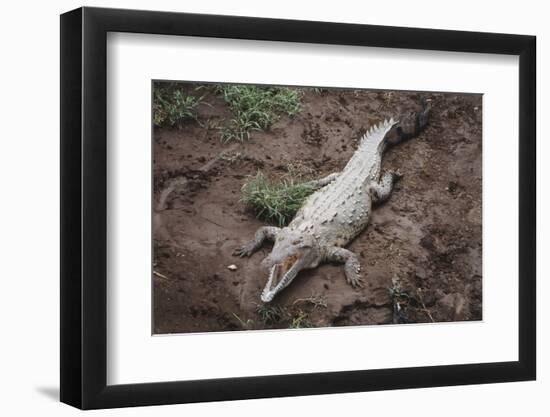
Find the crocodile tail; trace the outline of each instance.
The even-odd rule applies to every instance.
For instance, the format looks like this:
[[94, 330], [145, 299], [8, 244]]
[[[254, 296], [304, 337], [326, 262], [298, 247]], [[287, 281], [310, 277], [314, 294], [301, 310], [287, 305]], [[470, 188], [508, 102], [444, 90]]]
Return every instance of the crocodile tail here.
[[386, 142], [393, 145], [416, 136], [423, 130], [428, 123], [431, 111], [431, 105], [423, 99], [422, 104], [422, 110], [402, 115], [399, 119], [399, 121], [385, 137]]

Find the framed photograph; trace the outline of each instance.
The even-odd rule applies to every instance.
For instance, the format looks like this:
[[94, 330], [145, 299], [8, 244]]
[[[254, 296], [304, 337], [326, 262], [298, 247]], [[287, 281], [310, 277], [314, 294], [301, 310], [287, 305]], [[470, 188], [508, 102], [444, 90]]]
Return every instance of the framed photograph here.
[[536, 375], [535, 256], [536, 250], [535, 37], [530, 36], [241, 17], [91, 8], [81, 8], [61, 15], [61, 401], [85, 409], [534, 380]]

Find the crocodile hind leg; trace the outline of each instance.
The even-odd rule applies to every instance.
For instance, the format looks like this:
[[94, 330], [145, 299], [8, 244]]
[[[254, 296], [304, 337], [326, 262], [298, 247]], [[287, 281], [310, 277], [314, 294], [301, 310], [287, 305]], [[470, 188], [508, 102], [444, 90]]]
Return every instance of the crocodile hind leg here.
[[328, 261], [333, 262], [344, 263], [344, 269], [345, 275], [347, 282], [355, 288], [358, 287], [363, 287], [362, 280], [360, 273], [361, 267], [357, 255], [351, 251], [344, 248], [338, 247], [333, 247], [329, 252], [327, 258]]
[[274, 241], [277, 235], [281, 229], [277, 227], [268, 226], [264, 226], [259, 228], [256, 232], [253, 240], [250, 241], [243, 246], [237, 249], [233, 253], [233, 255], [242, 257], [251, 255], [261, 247], [265, 240], [269, 240]]
[[379, 204], [387, 200], [389, 197], [393, 188], [393, 184], [403, 176], [397, 171], [390, 171], [385, 173], [377, 183], [371, 183], [370, 187], [372, 198], [374, 203]]

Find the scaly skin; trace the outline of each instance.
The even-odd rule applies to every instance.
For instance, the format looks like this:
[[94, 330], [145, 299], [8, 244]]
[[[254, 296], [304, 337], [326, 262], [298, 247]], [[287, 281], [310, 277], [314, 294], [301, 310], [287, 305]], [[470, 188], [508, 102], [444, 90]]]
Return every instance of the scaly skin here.
[[430, 110], [429, 107], [418, 113], [413, 113], [402, 117], [401, 121], [387, 120], [377, 126], [370, 129], [363, 137], [357, 150], [341, 172], [332, 174], [314, 182], [320, 189], [308, 197], [289, 225], [283, 228], [263, 227], [256, 232], [254, 239], [234, 253], [241, 256], [249, 256], [261, 247], [265, 240], [271, 240], [275, 242], [272, 252], [263, 263], [270, 269], [268, 281], [261, 296], [262, 301], [267, 302], [271, 301], [277, 293], [290, 284], [300, 270], [316, 267], [323, 262], [338, 262], [344, 264], [344, 270], [347, 281], [354, 287], [362, 287], [361, 268], [357, 255], [345, 248], [367, 225], [371, 214], [373, 203], [381, 203], [389, 198], [394, 183], [401, 177], [401, 173], [389, 171], [381, 175], [380, 171], [382, 156], [386, 147], [417, 135], [426, 124]]

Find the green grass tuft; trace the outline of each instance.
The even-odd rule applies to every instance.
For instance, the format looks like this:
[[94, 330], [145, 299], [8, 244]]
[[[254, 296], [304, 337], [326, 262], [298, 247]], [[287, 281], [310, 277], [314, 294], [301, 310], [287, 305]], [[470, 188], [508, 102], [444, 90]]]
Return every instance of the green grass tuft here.
[[298, 89], [236, 85], [217, 85], [216, 91], [221, 94], [233, 113], [233, 117], [223, 129], [221, 137], [223, 142], [235, 140], [242, 142], [249, 140], [252, 131], [267, 130], [283, 113], [291, 117], [300, 111], [303, 92]]
[[201, 103], [202, 97], [196, 97], [186, 94], [170, 85], [166, 87], [157, 87], [154, 92], [153, 99], [153, 121], [156, 126], [168, 126], [172, 127], [177, 125], [179, 127], [181, 123], [187, 120], [197, 120], [197, 106]]
[[256, 312], [260, 320], [266, 325], [271, 325], [276, 324], [284, 320], [287, 316], [287, 312], [284, 307], [276, 305], [262, 304], [257, 306]]
[[316, 190], [316, 187], [308, 181], [296, 180], [292, 178], [285, 178], [278, 181], [269, 180], [263, 173], [259, 172], [254, 176], [249, 177], [242, 188], [242, 196], [241, 201], [247, 206], [255, 211], [257, 217], [262, 220], [284, 226], [290, 222], [306, 198]]
[[266, 326], [270, 327], [274, 326], [279, 327], [283, 326], [292, 329], [298, 329], [315, 327], [307, 313], [300, 309], [287, 309], [286, 307], [275, 304], [258, 304], [256, 310], [259, 322]]
[[296, 316], [292, 317], [291, 322], [290, 320], [289, 328], [294, 329], [306, 328], [310, 328], [314, 326], [313, 325], [309, 320], [309, 318], [308, 314], [300, 310], [299, 310]]

